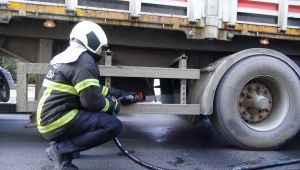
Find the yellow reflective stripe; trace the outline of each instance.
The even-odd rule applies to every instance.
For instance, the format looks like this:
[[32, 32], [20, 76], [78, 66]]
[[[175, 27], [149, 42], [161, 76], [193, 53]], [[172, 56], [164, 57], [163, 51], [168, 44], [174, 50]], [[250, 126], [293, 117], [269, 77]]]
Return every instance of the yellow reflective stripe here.
[[46, 133], [52, 131], [65, 125], [69, 122], [75, 117], [78, 112], [78, 111], [79, 110], [75, 109], [67, 113], [59, 119], [49, 124], [44, 126], [38, 125], [38, 129], [40, 133]]
[[93, 85], [96, 86], [100, 87], [99, 80], [95, 79], [87, 79], [85, 80], [84, 80], [75, 85], [75, 88], [78, 93], [82, 90], [83, 90], [88, 87]]
[[104, 86], [102, 86], [102, 94], [105, 96], [107, 96], [109, 89], [108, 87]]
[[105, 98], [106, 103], [104, 109], [103, 107], [102, 112], [107, 112], [107, 111], [109, 108], [110, 104], [109, 100]]
[[115, 102], [115, 107], [113, 108], [117, 109], [119, 103], [117, 99]]
[[43, 95], [40, 100], [38, 105], [37, 114], [37, 124], [40, 125], [41, 119], [41, 114], [43, 106], [47, 98], [50, 96], [52, 89], [48, 88], [46, 88], [46, 89], [43, 94]]
[[55, 82], [45, 79], [44, 78], [43, 86], [49, 88], [50, 88], [57, 91], [64, 92], [76, 95], [78, 95], [78, 94], [74, 87], [69, 85], [64, 84]]

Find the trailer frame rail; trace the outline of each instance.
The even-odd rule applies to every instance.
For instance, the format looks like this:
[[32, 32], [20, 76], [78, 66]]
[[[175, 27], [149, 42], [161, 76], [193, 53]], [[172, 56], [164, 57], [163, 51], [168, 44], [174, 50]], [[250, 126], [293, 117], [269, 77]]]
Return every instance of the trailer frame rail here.
[[[106, 57], [105, 65], [99, 65], [99, 69], [101, 69], [101, 76], [106, 77], [105, 84], [110, 86], [110, 77], [130, 77], [153, 78], [161, 78], [180, 79], [181, 83], [180, 88], [180, 104], [167, 104], [145, 103], [138, 103], [121, 109], [120, 113], [125, 114], [136, 114], [140, 113], [145, 114], [167, 114], [190, 115], [200, 115], [200, 104], [186, 104], [186, 79], [193, 79], [195, 80], [200, 79], [200, 69], [186, 69], [186, 58], [180, 59], [179, 63], [179, 68], [146, 67], [122, 66], [111, 66], [109, 60], [111, 57]], [[37, 107], [37, 101], [28, 101], [27, 82], [27, 74], [46, 74], [50, 66], [49, 64], [39, 63], [24, 63], [20, 62], [17, 66], [17, 112], [35, 112]]]

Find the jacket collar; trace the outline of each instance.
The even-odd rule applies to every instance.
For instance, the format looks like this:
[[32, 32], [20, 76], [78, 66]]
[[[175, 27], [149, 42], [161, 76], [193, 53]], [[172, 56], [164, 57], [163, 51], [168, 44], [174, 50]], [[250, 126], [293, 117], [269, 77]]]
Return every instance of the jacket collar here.
[[71, 63], [76, 61], [83, 52], [87, 51], [87, 49], [81, 45], [75, 42], [70, 42], [70, 45], [66, 50], [61, 53], [57, 55], [51, 60], [50, 64], [52, 65], [60, 63]]

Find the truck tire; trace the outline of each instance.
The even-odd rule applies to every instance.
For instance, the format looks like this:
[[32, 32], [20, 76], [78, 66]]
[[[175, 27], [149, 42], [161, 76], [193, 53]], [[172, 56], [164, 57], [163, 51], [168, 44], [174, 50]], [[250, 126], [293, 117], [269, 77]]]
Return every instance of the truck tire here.
[[299, 66], [300, 66], [300, 60], [294, 60], [295, 63]]
[[10, 96], [10, 90], [8, 82], [4, 74], [0, 71], [0, 101], [3, 102], [7, 102], [9, 100]]
[[218, 86], [214, 100], [214, 114], [211, 115], [211, 121], [217, 132], [229, 143], [244, 149], [253, 150], [266, 150], [278, 148], [291, 139], [298, 131], [300, 127], [300, 84], [299, 77], [291, 67], [281, 60], [267, 56], [256, 56], [241, 60], [229, 69], [222, 78]]

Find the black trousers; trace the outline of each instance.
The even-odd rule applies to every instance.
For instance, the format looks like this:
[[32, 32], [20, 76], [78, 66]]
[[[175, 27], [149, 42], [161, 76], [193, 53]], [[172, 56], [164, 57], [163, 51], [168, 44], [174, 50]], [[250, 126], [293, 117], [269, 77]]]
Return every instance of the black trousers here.
[[72, 122], [72, 126], [66, 133], [62, 135], [61, 139], [56, 140], [58, 152], [61, 154], [65, 154], [87, 150], [102, 144], [118, 136], [121, 130], [122, 126], [121, 121], [117, 117], [105, 113], [97, 112], [80, 111], [78, 114], [80, 114], [78, 119]]

